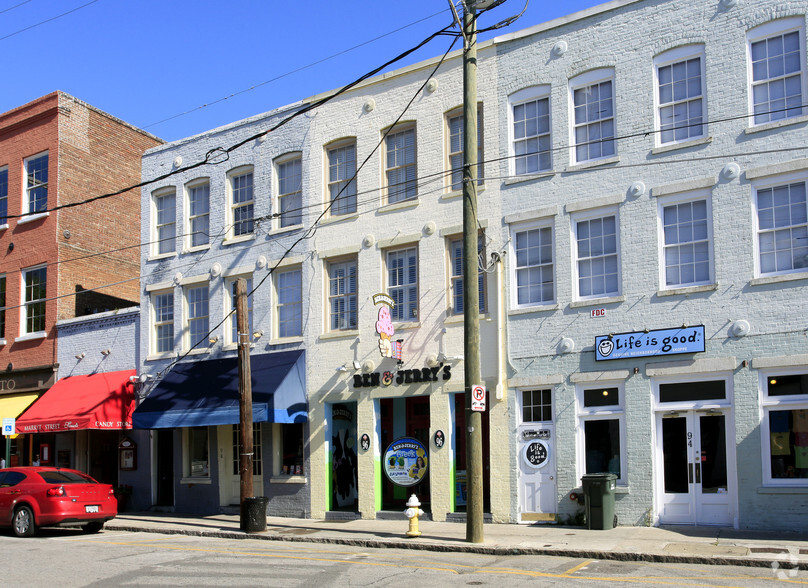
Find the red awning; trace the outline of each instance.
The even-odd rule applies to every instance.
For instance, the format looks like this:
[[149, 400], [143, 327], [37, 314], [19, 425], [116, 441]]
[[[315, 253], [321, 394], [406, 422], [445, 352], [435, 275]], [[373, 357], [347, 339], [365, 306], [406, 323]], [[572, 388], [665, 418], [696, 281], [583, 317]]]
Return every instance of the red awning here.
[[120, 371], [68, 377], [59, 380], [16, 420], [16, 432], [24, 434], [66, 431], [88, 429], [115, 430], [132, 429], [132, 416], [135, 406], [135, 397], [133, 387], [128, 379], [135, 374], [135, 370]]

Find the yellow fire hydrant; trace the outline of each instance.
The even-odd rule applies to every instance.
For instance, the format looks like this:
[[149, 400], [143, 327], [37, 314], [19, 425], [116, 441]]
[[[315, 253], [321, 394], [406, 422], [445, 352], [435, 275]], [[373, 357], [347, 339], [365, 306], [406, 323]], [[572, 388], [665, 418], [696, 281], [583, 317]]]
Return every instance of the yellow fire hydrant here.
[[418, 537], [422, 535], [419, 529], [419, 516], [423, 515], [424, 511], [419, 508], [421, 504], [414, 493], [413, 493], [406, 504], [407, 508], [404, 512], [409, 520], [409, 529], [406, 533], [406, 536], [411, 537]]

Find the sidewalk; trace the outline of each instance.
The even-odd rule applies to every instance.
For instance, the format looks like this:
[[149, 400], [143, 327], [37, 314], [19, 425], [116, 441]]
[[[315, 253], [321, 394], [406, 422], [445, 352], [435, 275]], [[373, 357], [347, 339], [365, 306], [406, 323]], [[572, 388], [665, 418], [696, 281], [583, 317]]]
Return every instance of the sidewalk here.
[[225, 514], [202, 516], [145, 512], [121, 514], [104, 527], [109, 530], [297, 542], [307, 542], [348, 545], [370, 548], [391, 548], [480, 553], [496, 555], [554, 555], [590, 559], [768, 567], [773, 565], [808, 570], [808, 534], [779, 534], [710, 527], [672, 526], [662, 528], [622, 526], [611, 530], [588, 530], [584, 528], [550, 525], [485, 524], [483, 543], [473, 544], [465, 541], [466, 526], [462, 523], [422, 521], [419, 526], [423, 536], [416, 538], [405, 537], [409, 525], [402, 513], [402, 520], [326, 520], [267, 517], [267, 531], [247, 534], [240, 530], [240, 516]]

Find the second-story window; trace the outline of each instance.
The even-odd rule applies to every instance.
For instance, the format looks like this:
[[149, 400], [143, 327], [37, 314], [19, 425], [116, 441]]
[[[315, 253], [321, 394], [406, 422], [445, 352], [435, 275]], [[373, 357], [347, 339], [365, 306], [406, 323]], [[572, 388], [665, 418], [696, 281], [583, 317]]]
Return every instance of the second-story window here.
[[349, 143], [342, 143], [328, 149], [327, 153], [328, 161], [328, 196], [331, 203], [330, 212], [332, 216], [355, 213], [357, 209], [356, 169], [356, 145], [353, 141]]
[[302, 224], [302, 157], [296, 156], [291, 159], [287, 159], [277, 164], [278, 190], [278, 208], [280, 215], [280, 228]]
[[386, 174], [388, 194], [388, 203], [394, 203], [415, 198], [417, 194], [417, 178], [415, 128], [407, 128], [402, 130], [389, 133], [386, 138]]
[[254, 206], [253, 173], [252, 168], [243, 168], [232, 171], [229, 177], [230, 186], [232, 235], [235, 237], [252, 234], [254, 229]]
[[329, 329], [332, 331], [357, 329], [358, 302], [357, 295], [358, 282], [356, 257], [352, 259], [332, 262], [328, 264], [329, 278]]
[[387, 278], [387, 286], [388, 294], [393, 298], [395, 305], [391, 311], [392, 319], [396, 321], [418, 321], [418, 252], [417, 247], [408, 247], [409, 248], [391, 250], [386, 253]]
[[297, 268], [283, 271], [276, 273], [277, 317], [278, 337], [282, 338], [302, 335], [302, 279], [301, 268]]
[[25, 160], [26, 192], [25, 212], [32, 214], [46, 211], [48, 204], [48, 167], [49, 157], [47, 152], [42, 154], [34, 156]]
[[45, 332], [47, 268], [43, 267], [22, 270], [24, 292], [23, 317], [21, 333], [26, 334]]
[[[463, 314], [465, 310], [463, 254], [463, 237], [449, 239], [449, 250], [451, 273], [450, 279], [451, 285], [451, 306], [453, 314]], [[487, 312], [486, 303], [485, 273], [479, 266], [485, 261], [484, 232], [478, 237], [478, 272], [478, 293], [479, 313]]]
[[155, 224], [154, 227], [154, 250], [157, 255], [176, 252], [176, 191], [172, 188], [167, 190], [160, 190], [153, 195]]
[[188, 335], [187, 348], [192, 348], [201, 342], [206, 341], [209, 331], [209, 288], [207, 282], [201, 285], [192, 286], [185, 288], [186, 315], [186, 326]]
[[188, 244], [191, 248], [203, 246], [209, 244], [210, 206], [210, 184], [208, 180], [203, 180], [189, 184], [188, 191], [188, 226], [189, 240]]
[[[448, 135], [447, 155], [450, 172], [450, 190], [455, 191], [463, 190], [464, 142], [464, 118], [462, 110], [456, 110], [448, 114], [446, 120]], [[482, 185], [484, 178], [483, 129], [483, 113], [482, 104], [478, 104], [477, 131], [477, 184]]]
[[580, 218], [574, 223], [575, 231], [577, 262], [578, 297], [582, 299], [619, 295], [619, 270], [617, 220], [617, 214], [605, 214], [601, 216], [589, 216]]
[[3, 166], [0, 170], [0, 226], [7, 225], [8, 221], [7, 214], [8, 216], [8, 168]]
[[174, 348], [174, 295], [172, 289], [160, 292], [154, 292], [151, 297], [153, 310], [152, 321], [152, 338], [153, 344], [152, 351], [159, 354], [172, 352]]

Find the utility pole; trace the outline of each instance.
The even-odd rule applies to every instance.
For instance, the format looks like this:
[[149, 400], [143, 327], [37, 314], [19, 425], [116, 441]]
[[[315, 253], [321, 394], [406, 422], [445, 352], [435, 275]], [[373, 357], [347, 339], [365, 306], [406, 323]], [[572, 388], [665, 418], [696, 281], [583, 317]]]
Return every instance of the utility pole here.
[[241, 521], [243, 529], [245, 524], [245, 499], [253, 497], [253, 474], [252, 399], [250, 357], [249, 353], [250, 345], [247, 293], [247, 283], [245, 279], [241, 278], [236, 281], [236, 313], [237, 325], [240, 428], [240, 445], [241, 449], [239, 458]]
[[478, 282], [479, 278], [477, 202], [477, 178], [478, 136], [477, 89], [476, 0], [464, 0], [463, 29], [464, 44], [463, 59], [464, 123], [463, 198], [463, 264], [465, 391], [465, 417], [467, 441], [467, 516], [466, 541], [479, 544], [484, 541], [483, 522], [483, 482], [482, 417], [480, 412], [471, 410], [472, 397], [471, 386], [481, 384]]

